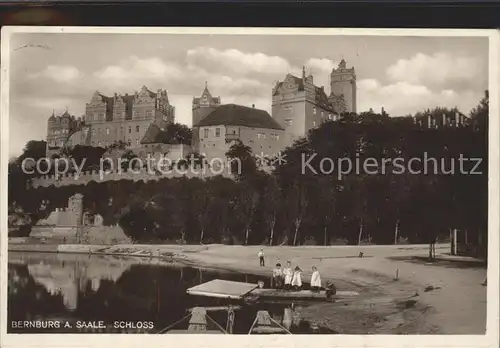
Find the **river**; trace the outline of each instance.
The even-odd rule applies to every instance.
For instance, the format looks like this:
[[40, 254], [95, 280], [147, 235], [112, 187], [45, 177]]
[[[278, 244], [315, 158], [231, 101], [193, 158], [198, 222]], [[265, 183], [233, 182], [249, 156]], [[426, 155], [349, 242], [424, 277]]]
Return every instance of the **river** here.
[[[187, 288], [215, 279], [221, 279], [255, 283], [261, 280], [269, 287], [270, 278], [255, 275], [199, 269], [190, 267], [177, 263], [153, 259], [75, 254], [35, 253], [9, 252], [8, 263], [8, 333], [71, 333], [90, 332], [85, 327], [96, 325], [100, 322], [109, 327], [124, 322], [129, 323], [128, 329], [119, 329], [110, 332], [141, 332], [156, 333], [185, 317], [189, 309], [198, 306], [215, 306], [228, 305], [227, 300], [186, 295]], [[282, 322], [284, 309], [288, 304], [262, 304], [246, 305], [232, 303], [242, 307], [235, 311], [233, 334], [247, 334], [259, 309], [266, 309], [276, 321]], [[209, 326], [226, 328], [227, 311], [209, 312]], [[292, 333], [313, 333], [307, 323], [295, 318], [291, 329]], [[52, 320], [71, 324], [66, 327], [36, 328], [33, 323]], [[171, 328], [181, 330], [187, 328], [189, 322], [185, 319]], [[149, 330], [132, 331], [142, 326]], [[106, 332], [91, 329], [91, 332]]]

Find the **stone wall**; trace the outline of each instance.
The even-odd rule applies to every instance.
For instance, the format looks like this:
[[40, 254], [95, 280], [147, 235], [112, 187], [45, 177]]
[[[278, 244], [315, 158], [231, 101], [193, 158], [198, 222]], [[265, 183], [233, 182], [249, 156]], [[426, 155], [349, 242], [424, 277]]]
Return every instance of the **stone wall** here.
[[80, 238], [77, 238], [77, 233], [78, 229], [76, 227], [34, 226], [29, 237], [49, 239], [53, 241], [58, 241], [62, 244], [80, 243], [87, 244], [103, 245], [124, 244], [128, 244], [132, 243], [131, 239], [124, 233], [121, 227], [117, 226], [87, 226], [80, 228]]
[[86, 185], [91, 182], [100, 182], [124, 180], [142, 181], [159, 180], [165, 178], [178, 178], [182, 177], [203, 179], [218, 175], [222, 175], [226, 177], [231, 177], [230, 171], [226, 168], [213, 168], [212, 170], [207, 168], [190, 168], [186, 169], [180, 169], [164, 170], [163, 173], [148, 172], [148, 170], [126, 171], [118, 169], [112, 172], [88, 171], [80, 175], [74, 174], [65, 174], [58, 177], [54, 175], [47, 175], [31, 179], [31, 187], [47, 187], [53, 185], [57, 187], [73, 185]]

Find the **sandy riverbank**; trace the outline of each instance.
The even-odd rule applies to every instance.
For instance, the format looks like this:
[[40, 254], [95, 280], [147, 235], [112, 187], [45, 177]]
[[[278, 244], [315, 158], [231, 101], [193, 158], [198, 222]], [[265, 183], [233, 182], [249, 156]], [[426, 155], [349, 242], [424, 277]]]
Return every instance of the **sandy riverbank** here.
[[[126, 245], [104, 246], [74, 245], [48, 245], [36, 246], [20, 243], [9, 243], [9, 251], [38, 251], [68, 253], [88, 253], [172, 259], [194, 266], [230, 270], [269, 276], [276, 262], [284, 263], [288, 260], [304, 269], [304, 280], [309, 281], [311, 266], [317, 266], [324, 280], [333, 280], [339, 289], [349, 288], [361, 292], [359, 300], [343, 306], [318, 304], [299, 309], [303, 318], [344, 334], [379, 333], [403, 333], [484, 334], [486, 319], [486, 287], [480, 286], [486, 275], [486, 269], [470, 259], [447, 256], [449, 245], [438, 245], [436, 250], [439, 261], [432, 263], [426, 261], [427, 245], [377, 246], [346, 246], [264, 247], [266, 266], [260, 267], [257, 256], [260, 246], [235, 246], [213, 245], [202, 246], [152, 245]], [[364, 258], [357, 257], [360, 251], [364, 253]], [[430, 285], [436, 289], [425, 291]], [[397, 271], [399, 280], [395, 281]]]

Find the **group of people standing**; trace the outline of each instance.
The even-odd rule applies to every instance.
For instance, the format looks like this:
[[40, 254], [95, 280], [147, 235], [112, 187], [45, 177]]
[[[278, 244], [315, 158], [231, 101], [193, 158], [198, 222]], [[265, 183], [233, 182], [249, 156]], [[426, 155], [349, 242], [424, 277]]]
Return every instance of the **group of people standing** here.
[[[288, 260], [284, 269], [281, 264], [277, 262], [276, 266], [273, 270], [273, 281], [275, 289], [280, 289], [288, 291], [298, 291], [302, 289], [302, 271], [298, 265], [293, 270], [290, 262]], [[311, 290], [314, 292], [319, 292], [321, 288], [321, 277], [319, 272], [316, 267], [313, 266], [310, 284]], [[262, 248], [258, 254], [260, 266], [265, 266], [265, 263], [263, 250]]]

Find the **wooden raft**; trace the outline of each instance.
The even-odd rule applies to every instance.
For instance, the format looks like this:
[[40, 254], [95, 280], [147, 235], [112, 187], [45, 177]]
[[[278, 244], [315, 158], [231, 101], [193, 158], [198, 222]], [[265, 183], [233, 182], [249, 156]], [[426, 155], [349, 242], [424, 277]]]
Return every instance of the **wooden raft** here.
[[241, 299], [250, 292], [254, 289], [258, 287], [258, 285], [254, 284], [239, 282], [216, 279], [193, 287], [186, 290], [188, 295], [193, 295], [213, 297], [219, 298], [234, 299]]

